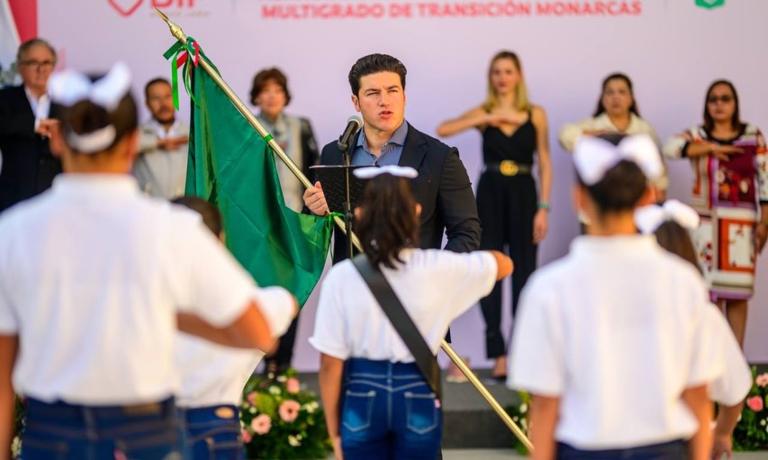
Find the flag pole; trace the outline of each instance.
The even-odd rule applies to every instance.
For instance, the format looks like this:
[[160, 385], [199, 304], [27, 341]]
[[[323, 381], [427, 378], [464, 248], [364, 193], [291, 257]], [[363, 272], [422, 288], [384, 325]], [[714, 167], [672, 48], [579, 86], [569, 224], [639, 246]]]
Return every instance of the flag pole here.
[[[198, 63], [208, 74], [226, 95], [240, 113], [259, 134], [262, 138], [266, 139], [269, 133], [263, 126], [255, 116], [235, 93], [232, 89], [221, 77], [215, 69], [204, 59], [200, 59]], [[313, 185], [273, 138], [269, 136], [270, 140], [267, 143], [272, 150], [302, 184], [306, 188], [312, 187]], [[155, 12], [159, 15], [168, 26], [173, 36], [182, 43], [186, 43], [187, 37], [181, 28], [176, 24], [163, 12], [155, 7]], [[335, 215], [334, 220], [337, 226], [345, 233], [346, 232], [343, 220]], [[358, 248], [362, 247], [354, 232], [351, 238], [353, 243]]]
[[[443, 340], [441, 344], [441, 348], [463, 373], [510, 430], [526, 448], [529, 452], [533, 452], [533, 445], [522, 430], [518, 427], [508, 414], [473, 372], [447, 342]], [[269, 133], [254, 115], [212, 66], [204, 59], [200, 59], [198, 64], [202, 67], [226, 95], [237, 109], [262, 138], [268, 138]], [[267, 144], [272, 150], [302, 184], [305, 188], [309, 188], [313, 185], [277, 142], [272, 137]], [[167, 15], [155, 7], [155, 11], [168, 26], [172, 35], [182, 43], [187, 43], [187, 37], [182, 28], [172, 21]], [[352, 232], [351, 239], [356, 248], [362, 251], [362, 247], [356, 235]], [[338, 217], [334, 216], [334, 220], [337, 226], [345, 232], [343, 220]]]

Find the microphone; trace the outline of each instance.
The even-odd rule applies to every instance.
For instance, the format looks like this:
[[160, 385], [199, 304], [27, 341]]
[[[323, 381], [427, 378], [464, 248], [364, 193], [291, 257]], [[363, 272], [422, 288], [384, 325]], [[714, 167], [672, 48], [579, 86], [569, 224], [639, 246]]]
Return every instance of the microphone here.
[[345, 153], [348, 151], [350, 143], [352, 139], [362, 126], [363, 122], [360, 116], [355, 115], [348, 118], [346, 127], [339, 139], [337, 145], [340, 150]]

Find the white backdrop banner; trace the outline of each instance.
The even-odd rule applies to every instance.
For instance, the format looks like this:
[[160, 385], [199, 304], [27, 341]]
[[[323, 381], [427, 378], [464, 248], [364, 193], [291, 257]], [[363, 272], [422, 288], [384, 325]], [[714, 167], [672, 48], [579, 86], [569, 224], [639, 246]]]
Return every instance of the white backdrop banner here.
[[[62, 65], [86, 71], [105, 70], [116, 59], [127, 61], [136, 76], [136, 94], [140, 96], [144, 82], [156, 76], [169, 76], [170, 65], [160, 56], [173, 41], [164, 24], [151, 11], [159, 6], [199, 42], [233, 88], [247, 103], [251, 80], [258, 69], [276, 65], [287, 73], [293, 100], [287, 111], [311, 118], [320, 144], [334, 140], [353, 110], [346, 74], [357, 57], [374, 52], [389, 53], [401, 59], [407, 67], [407, 118], [419, 129], [433, 134], [438, 123], [479, 104], [484, 98], [487, 68], [491, 56], [503, 48], [515, 51], [520, 57], [532, 100], [546, 109], [549, 118], [554, 177], [550, 234], [540, 249], [542, 264], [563, 255], [579, 228], [569, 200], [573, 176], [571, 158], [558, 147], [556, 133], [563, 123], [589, 117], [596, 104], [603, 76], [619, 70], [632, 77], [641, 114], [654, 125], [662, 139], [701, 121], [706, 86], [717, 77], [733, 80], [740, 94], [742, 118], [768, 129], [768, 65], [763, 48], [768, 41], [768, 2], [737, 0], [507, 0], [374, 0], [38, 0], [40, 35], [50, 40], [60, 51]], [[763, 282], [768, 266], [760, 260], [757, 293], [751, 305], [746, 348], [750, 360], [768, 362], [768, 290]], [[476, 307], [454, 323], [453, 334], [456, 349], [479, 366], [485, 365], [482, 318]], [[457, 146], [474, 182], [482, 169], [479, 133], [468, 132], [445, 141]], [[317, 367], [317, 356], [305, 342], [313, 323], [314, 299], [303, 313], [295, 363], [302, 369]], [[693, 180], [686, 162], [671, 163], [671, 196], [686, 201]], [[182, 98], [182, 117], [188, 115], [188, 101]]]

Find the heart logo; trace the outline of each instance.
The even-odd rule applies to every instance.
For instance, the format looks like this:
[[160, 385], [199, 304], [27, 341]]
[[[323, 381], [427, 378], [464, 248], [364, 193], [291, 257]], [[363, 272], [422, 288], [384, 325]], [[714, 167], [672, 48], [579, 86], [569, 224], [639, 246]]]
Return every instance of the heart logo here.
[[144, 0], [108, 0], [109, 4], [122, 16], [127, 17], [131, 15], [140, 7]]

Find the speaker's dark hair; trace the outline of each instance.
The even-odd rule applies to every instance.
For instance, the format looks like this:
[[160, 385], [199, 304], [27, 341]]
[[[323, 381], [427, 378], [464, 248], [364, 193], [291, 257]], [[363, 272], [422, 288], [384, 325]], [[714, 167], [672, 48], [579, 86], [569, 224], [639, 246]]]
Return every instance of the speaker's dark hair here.
[[348, 78], [351, 90], [353, 95], [358, 96], [361, 83], [361, 78], [367, 75], [382, 72], [392, 72], [398, 74], [403, 90], [405, 89], [407, 72], [406, 68], [401, 61], [394, 57], [386, 54], [375, 53], [359, 58], [349, 71]]

